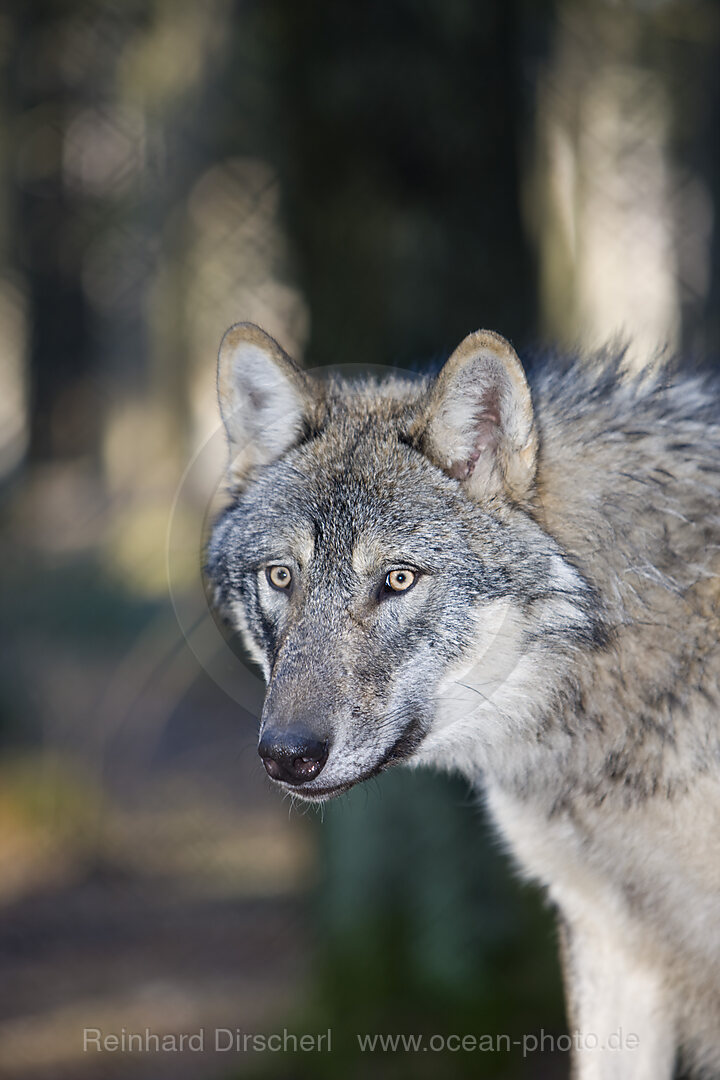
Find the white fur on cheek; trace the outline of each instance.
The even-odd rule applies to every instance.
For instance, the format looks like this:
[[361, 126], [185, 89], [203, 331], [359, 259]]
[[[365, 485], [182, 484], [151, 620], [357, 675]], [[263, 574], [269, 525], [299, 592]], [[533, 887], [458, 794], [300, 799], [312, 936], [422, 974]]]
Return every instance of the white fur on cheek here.
[[435, 721], [413, 760], [418, 763], [433, 763], [449, 769], [456, 769], [473, 779], [487, 766], [489, 754], [497, 755], [517, 742], [523, 731], [531, 728], [533, 716], [529, 706], [537, 704], [538, 694], [549, 680], [536, 656], [524, 650], [521, 617], [510, 600], [500, 599], [483, 606], [476, 614], [478, 648], [471, 662], [463, 664], [443, 679], [436, 693], [437, 712]]
[[241, 634], [244, 645], [254, 661], [258, 664], [262, 671], [266, 682], [270, 679], [270, 666], [267, 658], [262, 650], [257, 644], [253, 636], [250, 632], [242, 603], [238, 601], [232, 604], [231, 610], [234, 622]]

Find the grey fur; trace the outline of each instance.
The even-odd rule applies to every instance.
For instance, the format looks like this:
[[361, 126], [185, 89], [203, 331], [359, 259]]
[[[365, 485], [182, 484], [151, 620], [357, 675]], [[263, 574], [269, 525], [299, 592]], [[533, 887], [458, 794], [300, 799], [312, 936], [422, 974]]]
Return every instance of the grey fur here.
[[[573, 1024], [604, 1039], [608, 1026], [637, 1029], [640, 1047], [620, 1054], [601, 1049], [578, 1052], [574, 1067], [581, 1078], [669, 1078], [678, 1048], [688, 1066], [709, 1076], [720, 1075], [720, 763], [718, 603], [720, 596], [720, 431], [716, 382], [707, 376], [673, 374], [668, 367], [634, 378], [622, 374], [622, 356], [609, 354], [539, 366], [531, 381], [532, 403], [512, 349], [496, 335], [472, 335], [436, 380], [311, 384], [257, 328], [239, 327], [221, 351], [223, 415], [245, 415], [250, 397], [243, 385], [244, 348], [261, 383], [265, 353], [296, 417], [281, 450], [252, 460], [240, 445], [242, 426], [230, 427], [234, 501], [217, 522], [208, 548], [208, 573], [220, 605], [238, 626], [269, 681], [263, 724], [302, 721], [331, 746], [325, 769], [297, 794], [324, 799], [400, 760], [459, 769], [484, 791], [492, 814], [521, 871], [544, 885], [562, 913], [566, 981]], [[262, 568], [277, 561], [293, 568], [293, 595], [270, 595]], [[254, 440], [265, 422], [283, 437], [271, 395], [258, 394], [253, 383]], [[387, 596], [383, 577], [396, 565], [421, 572], [408, 594]]]

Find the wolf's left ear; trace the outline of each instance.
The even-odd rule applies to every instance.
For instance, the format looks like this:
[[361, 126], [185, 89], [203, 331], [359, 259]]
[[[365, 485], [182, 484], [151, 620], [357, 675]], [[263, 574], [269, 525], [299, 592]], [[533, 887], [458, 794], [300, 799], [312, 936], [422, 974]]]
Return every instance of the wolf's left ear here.
[[229, 478], [232, 486], [241, 486], [253, 469], [277, 459], [298, 441], [313, 400], [308, 380], [275, 340], [254, 324], [240, 323], [231, 327], [222, 338], [218, 361], [218, 392], [220, 411], [228, 436], [230, 453]]
[[422, 447], [427, 456], [451, 476], [462, 481], [469, 495], [478, 501], [504, 495], [521, 502], [527, 498], [532, 488], [536, 472], [537, 440], [530, 392], [521, 363], [511, 345], [501, 335], [488, 331], [479, 331], [468, 336], [449, 358], [430, 390], [423, 422]]

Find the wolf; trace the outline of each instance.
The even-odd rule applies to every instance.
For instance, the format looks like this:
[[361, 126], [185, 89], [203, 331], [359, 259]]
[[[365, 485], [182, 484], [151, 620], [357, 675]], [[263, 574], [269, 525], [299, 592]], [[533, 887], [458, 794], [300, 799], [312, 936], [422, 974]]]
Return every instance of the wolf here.
[[[628, 375], [617, 352], [537, 364], [528, 376], [508, 340], [488, 330], [468, 335], [434, 378], [314, 379], [302, 371], [270, 336], [251, 324], [237, 324], [222, 339], [218, 371], [219, 406], [228, 436], [230, 502], [214, 524], [207, 550], [207, 574], [216, 600], [268, 681], [258, 747], [266, 772], [279, 787], [307, 801], [323, 801], [399, 762], [457, 770], [482, 792], [493, 820], [521, 873], [541, 884], [557, 911], [570, 1027], [580, 1033], [572, 1069], [581, 1080], [667, 1080], [679, 1064], [700, 1076], [720, 1076], [720, 427], [717, 379], [660, 364], [640, 375]], [[607, 1041], [619, 1029], [629, 1037], [621, 1049]]]

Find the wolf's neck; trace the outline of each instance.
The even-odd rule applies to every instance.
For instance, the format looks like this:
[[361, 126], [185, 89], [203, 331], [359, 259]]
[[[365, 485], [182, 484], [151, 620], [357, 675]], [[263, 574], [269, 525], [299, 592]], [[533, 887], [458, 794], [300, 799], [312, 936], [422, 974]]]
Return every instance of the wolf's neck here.
[[[544, 529], [554, 537], [603, 598], [613, 619], [624, 623], [648, 606], [664, 608], [663, 597], [676, 599], [708, 570], [708, 561], [716, 560], [716, 552], [708, 550], [705, 523], [714, 519], [717, 534], [717, 500], [720, 489], [720, 429], [715, 425], [713, 442], [707, 443], [708, 425], [703, 424], [704, 444], [699, 441], [698, 424], [682, 407], [682, 394], [671, 395], [660, 386], [653, 392], [627, 391], [621, 383], [600, 401], [583, 401], [582, 379], [565, 401], [559, 393], [538, 396], [537, 413], [541, 436], [535, 516]], [[706, 471], [712, 463], [719, 469], [713, 476]]]

